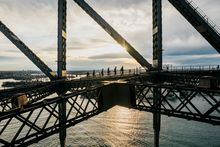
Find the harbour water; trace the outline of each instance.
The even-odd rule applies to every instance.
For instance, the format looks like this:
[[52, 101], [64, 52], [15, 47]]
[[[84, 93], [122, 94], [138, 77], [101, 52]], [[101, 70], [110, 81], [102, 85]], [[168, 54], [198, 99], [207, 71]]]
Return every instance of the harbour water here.
[[[105, 147], [103, 146], [112, 147], [152, 147], [154, 140], [154, 134], [152, 122], [153, 118], [152, 114], [147, 112], [127, 108], [119, 106], [115, 106], [109, 110], [87, 120], [78, 124], [67, 129], [67, 134], [66, 143], [67, 147]], [[163, 147], [220, 147], [220, 126], [214, 126], [209, 124], [193, 121], [189, 121], [182, 119], [171, 117], [166, 116], [162, 116], [160, 139], [160, 146]], [[60, 135], [56, 134], [37, 143], [31, 145], [31, 147], [56, 147], [60, 146], [59, 141], [59, 136]], [[199, 106], [202, 108], [206, 108], [202, 100], [198, 97], [197, 101]], [[9, 130], [6, 134], [10, 135], [11, 131]], [[16, 128], [16, 122], [14, 127]]]
[[[116, 106], [111, 109], [98, 115], [83, 122], [72, 127], [67, 129], [67, 138], [66, 143], [67, 147], [88, 147], [86, 146], [95, 147], [101, 147], [105, 146], [114, 147], [153, 147], [153, 134], [154, 136], [152, 125], [152, 114], [150, 113], [141, 111], [118, 106]], [[220, 126], [214, 126], [209, 124], [181, 119], [172, 117], [162, 116], [161, 132], [160, 139], [160, 146], [163, 147], [220, 147]], [[59, 146], [59, 141], [58, 134], [56, 134], [39, 142], [39, 143], [31, 145], [33, 147], [50, 147]]]
[[[0, 90], [5, 89], [7, 88], [5, 87], [1, 87], [3, 86], [1, 85], [5, 82], [19, 82], [19, 80], [9, 79], [0, 79]], [[9, 88], [11, 87], [6, 87], [8, 88]]]

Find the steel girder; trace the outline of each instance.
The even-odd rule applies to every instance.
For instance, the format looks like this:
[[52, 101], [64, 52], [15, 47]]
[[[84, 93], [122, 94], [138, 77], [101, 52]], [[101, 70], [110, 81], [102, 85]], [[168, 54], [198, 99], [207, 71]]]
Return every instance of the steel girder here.
[[133, 47], [112, 27], [92, 8], [83, 0], [74, 0], [81, 8], [103, 28], [108, 34], [124, 48], [125, 48], [128, 53], [142, 66], [148, 69], [152, 69], [152, 65], [147, 61], [146, 60], [142, 55], [137, 52], [134, 47]]
[[0, 113], [12, 111], [16, 109], [18, 109], [17, 108], [13, 106], [13, 102], [16, 98], [16, 95], [19, 94], [23, 94], [27, 97], [28, 101], [28, 104], [26, 105], [31, 105], [33, 103], [41, 100], [57, 92], [58, 88], [59, 88], [57, 83], [52, 83], [54, 84], [46, 85], [41, 87], [37, 87], [33, 89], [21, 92], [17, 92], [11, 95], [6, 95], [8, 96], [1, 97], [0, 102]]
[[[57, 97], [49, 99], [44, 99], [43, 101], [35, 103], [23, 109], [15, 110], [9, 114], [9, 112], [1, 113], [0, 120], [1, 125], [0, 126], [0, 146], [26, 146], [37, 142], [43, 139], [56, 133], [65, 128], [67, 128], [91, 117], [101, 112], [98, 108], [98, 99], [100, 94], [99, 89], [102, 87], [97, 87], [92, 89], [88, 89], [84, 91], [64, 95], [63, 97]], [[65, 101], [66, 105], [66, 112], [64, 124], [59, 124], [59, 118], [60, 120], [58, 106]], [[16, 122], [16, 126], [14, 125]]]
[[133, 80], [137, 78], [139, 78], [142, 76], [138, 76], [124, 75], [125, 76], [108, 77], [89, 79], [84, 79], [68, 81], [55, 81], [47, 83], [43, 83], [35, 86], [13, 89], [6, 90], [2, 90], [0, 93], [0, 112], [5, 112], [14, 109], [12, 106], [12, 100], [17, 94], [22, 93], [26, 95], [28, 99], [28, 104], [31, 104], [44, 99], [45, 98], [51, 95], [60, 91], [64, 91], [73, 93], [74, 92], [79, 92], [93, 87], [101, 86], [105, 83], [101, 82], [104, 81], [108, 80], [108, 81], [121, 79], [128, 80]]
[[55, 76], [51, 73], [53, 73], [51, 69], [38, 57], [35, 53], [31, 51], [31, 49], [24, 44], [8, 27], [7, 29], [7, 26], [0, 21], [0, 30], [14, 45], [32, 61], [45, 75], [51, 79], [55, 79]]
[[[156, 85], [155, 85], [151, 84], [135, 84], [136, 92], [136, 109], [152, 112], [157, 111], [162, 114], [186, 119], [209, 123], [215, 125], [220, 125], [220, 90], [215, 90], [204, 88], [199, 88], [197, 87], [191, 88], [183, 86]], [[153, 101], [154, 97], [153, 96], [153, 88], [161, 88], [160, 99], [160, 108], [155, 108]]]
[[220, 32], [218, 32], [215, 28], [206, 17], [207, 16], [204, 16], [198, 11], [197, 10], [198, 7], [195, 8], [191, 3], [192, 3], [192, 1], [186, 0], [167, 0], [187, 19], [187, 20], [211, 45], [215, 48], [218, 53], [220, 53]]
[[153, 0], [152, 6], [153, 8], [153, 67], [157, 68], [158, 70], [162, 70], [162, 1], [160, 0]]
[[58, 62], [58, 68], [57, 72], [58, 78], [65, 78], [66, 76], [66, 40], [67, 36], [66, 29], [66, 19], [67, 1], [65, 0], [58, 0]]
[[[0, 119], [1, 126], [0, 129], [0, 145], [5, 146], [22, 146], [31, 144], [60, 131], [60, 130], [80, 122], [100, 112], [98, 103], [101, 91], [98, 83], [94, 84], [91, 79], [83, 84], [75, 83], [72, 81], [60, 83], [54, 87], [51, 87], [47, 89], [38, 90], [29, 95], [36, 95], [36, 99], [33, 99], [33, 103], [22, 108], [14, 109], [8, 109], [8, 111], [2, 111]], [[176, 117], [204, 122], [213, 124], [220, 125], [220, 91], [196, 87], [192, 87], [156, 84], [148, 84], [150, 83], [143, 84], [145, 80], [149, 80], [148, 77], [137, 76], [135, 80], [131, 78], [132, 81], [137, 83], [131, 83], [135, 86], [136, 100], [135, 108], [141, 110], [152, 112], [157, 114], [163, 114]], [[49, 99], [50, 98], [45, 99], [44, 96], [39, 96], [38, 94], [42, 94], [56, 89], [56, 86], [60, 86], [74, 92], [63, 96]], [[65, 118], [62, 124], [59, 123], [60, 118], [59, 111], [59, 106], [65, 102], [66, 104]], [[15, 133], [8, 133], [12, 136], [5, 138], [4, 137], [13, 126], [16, 121], [19, 127], [13, 130]], [[198, 104], [196, 102], [197, 100], [202, 103]], [[152, 97], [157, 97], [157, 101]], [[205, 105], [207, 107], [200, 109]], [[158, 115], [158, 116], [156, 120], [160, 120]], [[48, 115], [47, 119], [44, 118]]]

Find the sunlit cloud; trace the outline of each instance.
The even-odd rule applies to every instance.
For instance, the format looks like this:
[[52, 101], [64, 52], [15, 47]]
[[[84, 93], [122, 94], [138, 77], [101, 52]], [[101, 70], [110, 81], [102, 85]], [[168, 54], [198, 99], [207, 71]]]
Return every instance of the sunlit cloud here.
[[[85, 69], [98, 69], [117, 66], [119, 67], [123, 65], [128, 68], [138, 66], [137, 62], [91, 18], [72, 1], [68, 1], [67, 30], [67, 66], [68, 70]], [[52, 69], [56, 71], [57, 57], [57, 1], [51, 0], [0, 0], [0, 20], [4, 23]], [[152, 62], [152, 0], [125, 0], [121, 1], [115, 0], [86, 0], [99, 14], [117, 30], [120, 34], [150, 62]], [[220, 59], [217, 53], [197, 31], [181, 16], [177, 10], [166, 1], [163, 1], [163, 34], [164, 64], [211, 64], [220, 63]], [[0, 66], [2, 70], [6, 70], [39, 69], [28, 60], [2, 33], [0, 37], [1, 61]], [[193, 0], [202, 8], [206, 14], [215, 20], [216, 24], [220, 26], [219, 6], [220, 2], [216, 0]]]
[[118, 53], [107, 53], [109, 54], [105, 54], [97, 55], [89, 57], [89, 59], [126, 59], [127, 57], [127, 59], [131, 58], [129, 55], [121, 53], [122, 54]]

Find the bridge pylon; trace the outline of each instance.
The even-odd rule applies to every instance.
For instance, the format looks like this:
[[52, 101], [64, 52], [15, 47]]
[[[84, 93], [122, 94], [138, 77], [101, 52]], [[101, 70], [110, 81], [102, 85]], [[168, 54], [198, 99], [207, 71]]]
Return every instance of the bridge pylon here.
[[[67, 1], [65, 0], [58, 0], [58, 54], [57, 59], [58, 57], [57, 69], [58, 67], [57, 71], [58, 79], [65, 79], [66, 77], [66, 35], [66, 24], [67, 6]], [[65, 126], [66, 122], [66, 101], [64, 100], [60, 103], [59, 104], [59, 123], [61, 128], [62, 128], [59, 134], [60, 143], [61, 147], [65, 147], [66, 139], [66, 130]], [[65, 94], [65, 90], [59, 89], [58, 95], [60, 96], [58, 97], [64, 98], [63, 95]], [[62, 88], [63, 86], [59, 87]]]
[[[152, 1], [153, 27], [153, 67], [159, 71], [162, 70], [162, 28], [162, 1], [160, 0], [154, 0]], [[153, 120], [154, 138], [154, 145], [155, 147], [159, 147], [160, 125], [161, 127], [161, 115], [160, 111], [161, 103], [160, 105], [161, 99], [160, 95], [161, 93], [161, 88], [155, 87], [153, 89]], [[153, 82], [154, 81], [155, 83], [159, 83], [161, 82], [159, 76], [154, 76]]]

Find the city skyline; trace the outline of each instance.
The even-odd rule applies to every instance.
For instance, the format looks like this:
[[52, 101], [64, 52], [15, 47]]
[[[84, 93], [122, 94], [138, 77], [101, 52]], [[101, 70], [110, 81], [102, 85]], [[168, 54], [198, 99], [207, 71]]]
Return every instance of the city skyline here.
[[[118, 66], [124, 66], [128, 68], [139, 66], [132, 57], [109, 36], [109, 35], [72, 1], [68, 1], [67, 20], [67, 70], [97, 69]], [[50, 67], [56, 71], [57, 43], [57, 1], [51, 0], [30, 0], [20, 0], [19, 2], [15, 0], [2, 0], [0, 7], [0, 20], [4, 23], [38, 56]], [[184, 65], [188, 64], [199, 65], [218, 64], [220, 60], [218, 54], [184, 18], [167, 1], [163, 1], [163, 34], [164, 64]], [[150, 0], [125, 0], [119, 2], [115, 0], [110, 1], [100, 0], [95, 1], [87, 0], [90, 5], [140, 52], [148, 61], [152, 63], [152, 9]], [[16, 70], [29, 69], [34, 70], [39, 69], [30, 61], [0, 32], [0, 44], [1, 50], [0, 61], [1, 70]], [[198, 0], [194, 0], [197, 5], [219, 26], [220, 22], [220, 14], [218, 14], [218, 6], [220, 2], [216, 0], [205, 0], [201, 2]]]

